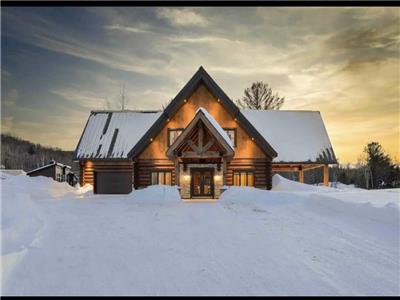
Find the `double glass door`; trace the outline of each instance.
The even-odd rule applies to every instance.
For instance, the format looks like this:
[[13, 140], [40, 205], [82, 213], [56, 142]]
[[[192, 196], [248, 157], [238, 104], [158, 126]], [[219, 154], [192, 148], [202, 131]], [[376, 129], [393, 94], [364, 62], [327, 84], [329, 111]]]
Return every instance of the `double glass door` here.
[[214, 170], [211, 168], [192, 168], [191, 171], [191, 197], [213, 197], [214, 195], [214, 189], [213, 176]]

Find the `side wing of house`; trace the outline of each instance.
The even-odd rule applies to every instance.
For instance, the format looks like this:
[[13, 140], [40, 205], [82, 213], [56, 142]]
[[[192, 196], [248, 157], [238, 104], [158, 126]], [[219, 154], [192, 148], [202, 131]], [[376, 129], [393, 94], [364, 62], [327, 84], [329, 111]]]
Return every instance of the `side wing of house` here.
[[300, 182], [304, 182], [304, 172], [311, 169], [324, 168], [324, 184], [328, 185], [329, 176], [328, 169], [328, 164], [337, 164], [336, 157], [328, 134], [319, 111], [280, 111], [270, 110], [266, 111], [246, 110], [241, 111], [246, 117], [271, 144], [278, 152], [278, 156], [274, 158], [272, 168], [274, 172], [298, 172]]
[[92, 111], [89, 117], [82, 135], [73, 156], [73, 160], [79, 161], [80, 167], [80, 185], [90, 184], [94, 186], [94, 193], [128, 193], [132, 191], [133, 169], [133, 162], [128, 156], [129, 151], [152, 125], [160, 115], [160, 112], [116, 111]]

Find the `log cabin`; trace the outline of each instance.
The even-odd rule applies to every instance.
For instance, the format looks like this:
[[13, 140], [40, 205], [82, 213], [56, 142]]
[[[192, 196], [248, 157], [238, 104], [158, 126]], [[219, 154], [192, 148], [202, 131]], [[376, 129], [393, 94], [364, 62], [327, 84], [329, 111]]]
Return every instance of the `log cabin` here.
[[138, 189], [157, 184], [177, 185], [182, 198], [218, 198], [226, 185], [251, 186], [263, 189], [271, 189], [273, 172], [299, 172], [300, 183], [304, 181], [304, 172], [311, 169], [324, 168], [324, 184], [328, 186], [328, 165], [337, 163], [335, 155], [319, 111], [240, 110], [202, 66], [197, 71], [165, 109], [161, 111], [92, 111], [88, 119], [72, 159], [80, 164], [80, 185], [92, 184], [95, 193], [130, 193], [133, 189]]

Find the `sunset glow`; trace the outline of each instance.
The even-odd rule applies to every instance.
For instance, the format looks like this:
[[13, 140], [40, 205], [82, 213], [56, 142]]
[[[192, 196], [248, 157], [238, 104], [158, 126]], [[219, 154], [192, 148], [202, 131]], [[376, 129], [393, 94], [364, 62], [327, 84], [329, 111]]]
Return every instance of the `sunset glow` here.
[[341, 163], [356, 163], [366, 144], [373, 141], [380, 142], [385, 150], [395, 160], [400, 160], [399, 148], [400, 94], [400, 8], [150, 8], [60, 8], [35, 8], [1, 7], [2, 14], [1, 121], [2, 133], [11, 133], [34, 142], [69, 150], [75, 149], [90, 111], [109, 108], [117, 110], [122, 84], [126, 87], [127, 109], [159, 109], [174, 97], [196, 71], [201, 64], [233, 101], [240, 98], [245, 88], [255, 81], [265, 81], [286, 100], [281, 110], [313, 110], [320, 111], [337, 157]]

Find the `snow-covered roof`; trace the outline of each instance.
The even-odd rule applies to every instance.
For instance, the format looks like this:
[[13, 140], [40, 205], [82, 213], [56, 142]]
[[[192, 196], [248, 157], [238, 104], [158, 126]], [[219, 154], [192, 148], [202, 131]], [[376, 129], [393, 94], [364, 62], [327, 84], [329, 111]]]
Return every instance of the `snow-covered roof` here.
[[161, 114], [161, 112], [129, 111], [93, 111], [89, 117], [88, 121], [80, 141], [77, 147], [74, 157], [75, 159], [94, 158], [126, 158], [129, 152], [146, 132], [154, 123]]
[[55, 165], [62, 167], [65, 167], [71, 169], [71, 166], [65, 165], [54, 161], [46, 165], [39, 167], [28, 172], [26, 173], [28, 174], [44, 169], [52, 166]]
[[231, 148], [232, 150], [234, 149], [234, 145], [232, 141], [229, 137], [225, 131], [220, 125], [214, 118], [205, 108], [201, 107], [197, 109], [196, 114], [201, 111], [209, 121], [211, 124], [218, 132], [226, 142]]
[[268, 141], [278, 154], [276, 158], [272, 162], [317, 162], [336, 163], [335, 155], [321, 116], [319, 111], [293, 111], [271, 110], [241, 110], [242, 113], [264, 138]]

